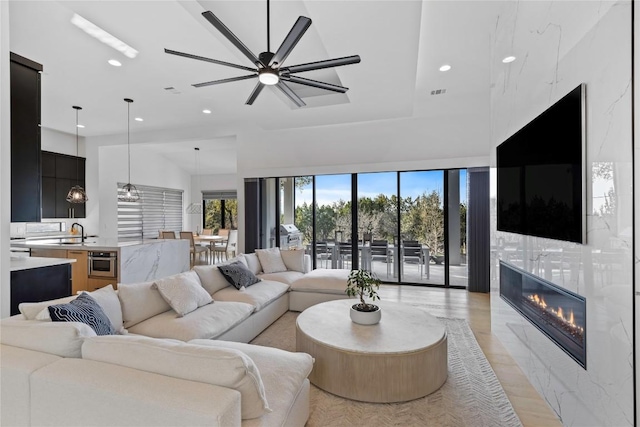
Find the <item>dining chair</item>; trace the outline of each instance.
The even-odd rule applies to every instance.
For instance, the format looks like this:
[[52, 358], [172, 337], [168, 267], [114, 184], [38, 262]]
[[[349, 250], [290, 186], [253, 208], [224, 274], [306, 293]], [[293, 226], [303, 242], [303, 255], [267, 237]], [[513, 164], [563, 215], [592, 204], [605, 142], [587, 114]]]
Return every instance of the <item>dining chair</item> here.
[[232, 254], [231, 257], [236, 255], [237, 236], [238, 230], [227, 230], [229, 231], [227, 239], [226, 244], [222, 245], [217, 245], [213, 248], [215, 256], [214, 263], [218, 260], [222, 261], [222, 256], [224, 253], [225, 260], [230, 258], [229, 255]]
[[193, 233], [189, 231], [180, 231], [180, 239], [190, 240], [190, 243], [191, 267], [195, 264], [196, 255], [202, 256], [204, 252], [208, 263], [209, 259], [209, 248], [204, 246], [196, 245], [193, 237]]
[[228, 237], [230, 233], [230, 231], [229, 229], [225, 229], [221, 228], [220, 230], [219, 228], [217, 235], [219, 236]]
[[201, 234], [204, 235], [213, 235], [213, 230], [211, 229], [203, 229]]
[[175, 239], [176, 237], [176, 236], [174, 231], [161, 231], [160, 234], [162, 239]]
[[402, 264], [401, 262], [402, 273], [404, 273], [404, 264], [405, 260], [413, 260], [418, 261], [419, 266], [420, 270], [420, 279], [422, 280], [424, 269], [424, 260], [422, 246], [417, 240], [403, 240], [402, 243]]

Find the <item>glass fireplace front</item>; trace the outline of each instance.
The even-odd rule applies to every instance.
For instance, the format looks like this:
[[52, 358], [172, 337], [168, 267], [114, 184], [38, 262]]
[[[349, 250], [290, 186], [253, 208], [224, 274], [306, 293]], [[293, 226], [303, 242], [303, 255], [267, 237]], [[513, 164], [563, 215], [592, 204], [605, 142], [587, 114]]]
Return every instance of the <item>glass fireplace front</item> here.
[[501, 297], [582, 366], [586, 369], [586, 299], [507, 263], [500, 261], [500, 293]]

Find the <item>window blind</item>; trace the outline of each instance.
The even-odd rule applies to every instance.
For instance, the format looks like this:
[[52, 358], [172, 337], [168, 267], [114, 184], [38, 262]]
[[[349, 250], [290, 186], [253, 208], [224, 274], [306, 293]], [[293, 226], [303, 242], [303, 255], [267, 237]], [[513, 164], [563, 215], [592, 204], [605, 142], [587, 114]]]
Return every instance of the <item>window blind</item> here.
[[202, 191], [203, 200], [228, 199], [237, 199], [237, 190], [210, 190], [208, 191]]
[[[148, 186], [136, 185], [141, 199], [137, 202], [127, 202], [118, 200], [118, 239], [140, 239], [157, 238], [160, 230], [179, 232], [182, 228], [183, 219], [182, 217], [183, 191], [179, 190]], [[122, 192], [123, 183], [118, 183], [118, 195]]]

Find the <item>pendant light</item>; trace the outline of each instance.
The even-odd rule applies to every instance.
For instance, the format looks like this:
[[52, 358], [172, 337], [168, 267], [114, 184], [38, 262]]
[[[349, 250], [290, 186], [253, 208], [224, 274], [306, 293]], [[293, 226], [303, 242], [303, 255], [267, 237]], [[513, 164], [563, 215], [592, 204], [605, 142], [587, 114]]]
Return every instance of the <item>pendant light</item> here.
[[[192, 202], [186, 209], [186, 213], [193, 214], [202, 214], [202, 203], [198, 202]], [[200, 149], [197, 147], [194, 148], [195, 155], [195, 159], [196, 175], [197, 182], [199, 185], [199, 178], [198, 157], [198, 153]], [[198, 189], [200, 190], [199, 186], [198, 184]]]
[[128, 183], [123, 186], [120, 190], [118, 194], [118, 200], [126, 202], [137, 202], [139, 199], [139, 193], [137, 189], [131, 182], [130, 174], [131, 170], [130, 161], [130, 105], [133, 101], [132, 99], [126, 98], [124, 100], [127, 104], [127, 136], [128, 158]]
[[78, 134], [78, 113], [82, 108], [79, 106], [73, 106], [72, 108], [76, 110], [76, 185], [72, 186], [67, 195], [66, 200], [70, 203], [78, 204], [87, 202], [88, 198], [84, 189], [79, 185], [78, 146], [79, 135]]

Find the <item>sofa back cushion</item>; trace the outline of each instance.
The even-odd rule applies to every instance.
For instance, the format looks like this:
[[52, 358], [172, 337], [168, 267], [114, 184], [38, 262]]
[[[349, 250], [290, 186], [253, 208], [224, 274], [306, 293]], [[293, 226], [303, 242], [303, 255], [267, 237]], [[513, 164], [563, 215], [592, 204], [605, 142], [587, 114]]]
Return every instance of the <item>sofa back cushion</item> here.
[[260, 263], [260, 261], [258, 257], [255, 253], [251, 253], [249, 254], [245, 254], [243, 255], [248, 267], [251, 272], [255, 275], [262, 273], [262, 267]]
[[25, 320], [13, 317], [2, 320], [0, 324], [0, 343], [12, 346], [56, 355], [62, 357], [81, 357], [81, 347], [85, 338], [97, 336], [94, 330], [86, 324], [78, 322], [45, 322], [34, 320]]
[[159, 314], [171, 310], [170, 306], [161, 295], [158, 290], [152, 288], [153, 282], [141, 282], [143, 283], [125, 284], [118, 284], [118, 296], [121, 304], [124, 327], [127, 328]]
[[18, 307], [19, 311], [27, 320], [50, 320], [50, 318], [44, 317], [37, 319], [37, 317], [43, 310], [48, 312], [47, 308], [51, 305], [58, 304], [64, 304], [69, 302], [73, 300], [78, 296], [73, 295], [72, 296], [45, 301], [41, 302], [27, 303], [20, 303]]
[[274, 273], [278, 272], [287, 271], [287, 268], [284, 263], [279, 248], [275, 247], [274, 248], [264, 249], [256, 249], [255, 253], [259, 259], [264, 273]]
[[211, 295], [224, 288], [230, 286], [230, 283], [225, 278], [219, 270], [217, 266], [209, 265], [200, 265], [194, 266], [193, 270], [197, 273], [203, 288]]
[[171, 340], [157, 339], [147, 337], [127, 335], [129, 336], [102, 336], [86, 340], [82, 348], [82, 358], [109, 363], [178, 378], [221, 386], [234, 389], [241, 393], [241, 405], [242, 419], [257, 418], [271, 411], [265, 396], [264, 386], [258, 369], [252, 360], [241, 351], [233, 349], [214, 348]]
[[305, 251], [302, 249], [292, 249], [290, 250], [282, 250], [280, 253], [283, 261], [288, 271], [294, 271], [302, 273], [306, 273], [305, 264]]

